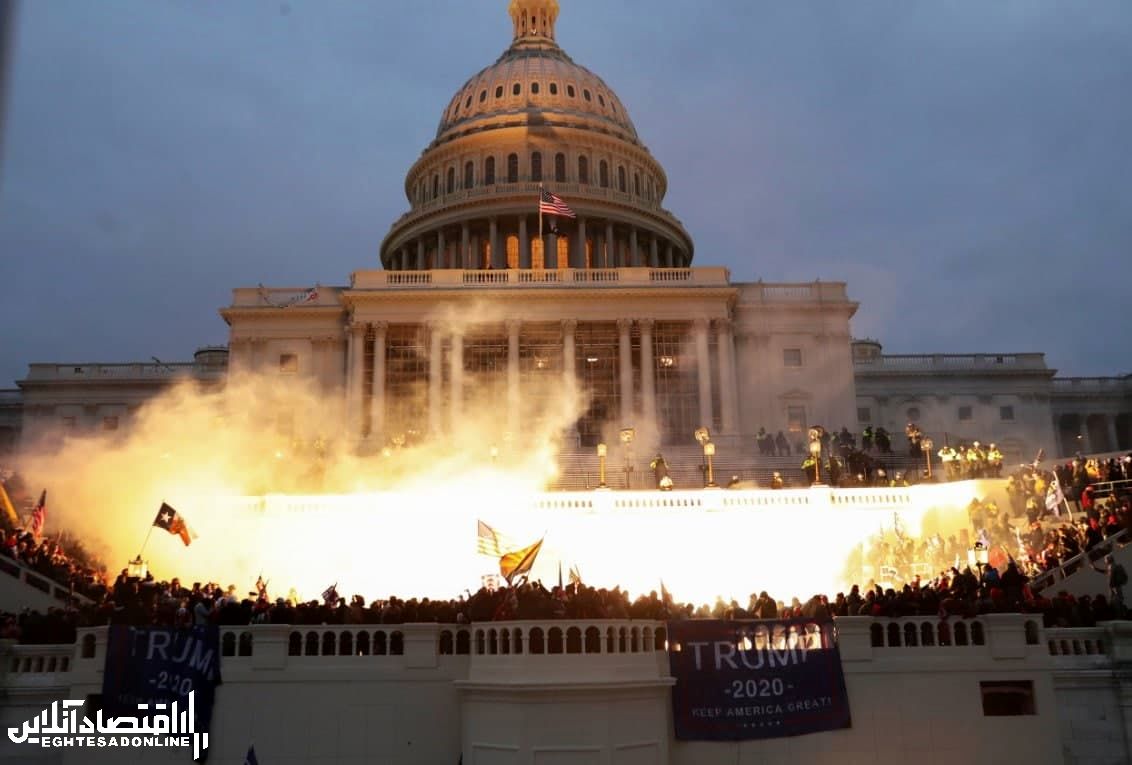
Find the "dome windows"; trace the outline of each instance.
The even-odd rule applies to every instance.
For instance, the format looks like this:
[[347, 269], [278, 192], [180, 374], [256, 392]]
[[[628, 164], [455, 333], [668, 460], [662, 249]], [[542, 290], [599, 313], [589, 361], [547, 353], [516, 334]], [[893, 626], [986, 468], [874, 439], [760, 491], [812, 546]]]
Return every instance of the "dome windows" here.
[[447, 172], [446, 183], [446, 194], [452, 194], [455, 190], [455, 167], [449, 167]]
[[568, 84], [566, 89], [568, 97], [572, 98], [576, 97], [576, 92], [574, 86]]
[[485, 89], [480, 91], [479, 98], [479, 102], [482, 103], [486, 100], [487, 94], [487, 90]]
[[517, 82], [513, 84], [512, 92], [514, 96], [519, 96], [521, 93], [521, 84]]
[[519, 165], [518, 155], [514, 153], [508, 155], [507, 164], [507, 183], [518, 183]]
[[484, 166], [484, 185], [495, 185], [495, 158], [490, 156], [486, 158]]
[[605, 105], [605, 101], [603, 96], [600, 92], [596, 95], [600, 106], [604, 107]]
[[558, 84], [552, 81], [549, 85], [549, 91], [550, 95], [558, 95]]
[[618, 190], [623, 193], [627, 193], [627, 187], [626, 172], [624, 166], [618, 166]]
[[587, 157], [583, 156], [578, 158], [578, 182], [582, 184], [589, 184], [589, 170]]
[[540, 86], [538, 82], [532, 82], [530, 85], [530, 91], [532, 95], [539, 95]]
[[465, 162], [464, 173], [463, 186], [466, 190], [472, 188], [474, 181], [474, 163], [470, 161]]
[[471, 107], [472, 95], [468, 95], [464, 106], [465, 110]]
[[434, 199], [439, 196], [439, 175], [434, 174], [432, 178], [432, 191], [431, 198]]
[[587, 89], [583, 89], [583, 96], [584, 100], [588, 102], [592, 101], [592, 97], [590, 91]]
[[530, 180], [538, 182], [542, 181], [542, 158], [540, 152], [532, 152], [530, 160]]
[[640, 177], [639, 173], [634, 173], [634, 194], [639, 197], [641, 194], [641, 186]]
[[605, 160], [601, 160], [599, 164], [599, 185], [603, 188], [609, 188], [609, 171], [608, 164]]
[[503, 93], [504, 89], [502, 85], [498, 85], [495, 90], [495, 98], [498, 99], [503, 97]]
[[555, 182], [562, 183], [566, 182], [566, 158], [564, 153], [557, 153], [555, 156]]

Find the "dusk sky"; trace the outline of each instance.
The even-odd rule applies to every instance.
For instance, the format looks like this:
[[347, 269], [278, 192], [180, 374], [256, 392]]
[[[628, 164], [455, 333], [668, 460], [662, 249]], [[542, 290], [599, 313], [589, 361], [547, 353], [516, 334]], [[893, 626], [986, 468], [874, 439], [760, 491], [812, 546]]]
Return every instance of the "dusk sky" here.
[[[647, 146], [669, 174], [668, 207], [696, 241], [695, 265], [725, 265], [737, 281], [844, 280], [859, 306], [853, 334], [880, 339], [889, 353], [1042, 351], [1063, 376], [1131, 373], [1128, 309], [1132, 268], [1132, 6], [1127, 0], [887, 2], [562, 0], [557, 39], [575, 61], [600, 75], [621, 97]], [[344, 284], [353, 270], [378, 268], [378, 247], [391, 222], [405, 210], [404, 173], [433, 137], [443, 107], [468, 77], [494, 61], [511, 41], [506, 0], [224, 2], [217, 0], [24, 0], [18, 10], [0, 178], [0, 388], [25, 375], [29, 362], [188, 360], [196, 346], [226, 343], [227, 327], [217, 313], [235, 286]]]

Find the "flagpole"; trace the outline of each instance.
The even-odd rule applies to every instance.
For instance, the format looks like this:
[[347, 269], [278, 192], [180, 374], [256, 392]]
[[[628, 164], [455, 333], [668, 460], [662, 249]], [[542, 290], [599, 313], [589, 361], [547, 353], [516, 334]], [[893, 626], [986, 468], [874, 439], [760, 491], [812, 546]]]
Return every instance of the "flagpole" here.
[[148, 530], [140, 550], [137, 557], [140, 560], [146, 546], [152, 533], [153, 525], [151, 524]]

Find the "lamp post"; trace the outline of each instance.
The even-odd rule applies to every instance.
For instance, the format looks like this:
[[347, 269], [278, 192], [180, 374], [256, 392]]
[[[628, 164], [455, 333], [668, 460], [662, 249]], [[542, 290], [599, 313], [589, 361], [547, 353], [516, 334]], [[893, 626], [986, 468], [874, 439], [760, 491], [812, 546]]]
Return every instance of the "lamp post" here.
[[632, 451], [631, 446], [635, 438], [635, 429], [631, 427], [621, 428], [619, 435], [620, 439], [624, 446], [625, 460], [625, 485], [626, 489], [631, 488], [632, 458]]
[[930, 437], [924, 436], [921, 440], [921, 446], [924, 452], [926, 460], [926, 476], [929, 481], [932, 480], [932, 454], [934, 443]]
[[709, 486], [708, 470], [707, 445], [710, 441], [710, 432], [707, 427], [701, 426], [694, 431], [694, 438], [703, 448], [703, 460], [701, 466], [701, 472], [705, 487]]
[[703, 445], [703, 450], [706, 461], [706, 488], [715, 488], [717, 487], [714, 481], [713, 472], [712, 458], [715, 454], [715, 444], [709, 441]]
[[809, 443], [809, 452], [814, 461], [815, 476], [813, 485], [819, 485], [821, 482], [820, 470], [821, 466], [821, 458], [822, 446], [820, 440], [816, 439], [812, 439]]
[[142, 560], [139, 554], [136, 558], [129, 561], [127, 569], [127, 574], [129, 578], [143, 579], [147, 576], [148, 571], [146, 562]]
[[606, 482], [606, 468], [607, 446], [604, 442], [597, 444], [597, 454], [599, 458], [599, 483], [598, 488], [603, 489], [608, 488]]
[[968, 562], [970, 566], [977, 568], [988, 565], [989, 561], [989, 551], [985, 545], [977, 541], [974, 545], [968, 552]]

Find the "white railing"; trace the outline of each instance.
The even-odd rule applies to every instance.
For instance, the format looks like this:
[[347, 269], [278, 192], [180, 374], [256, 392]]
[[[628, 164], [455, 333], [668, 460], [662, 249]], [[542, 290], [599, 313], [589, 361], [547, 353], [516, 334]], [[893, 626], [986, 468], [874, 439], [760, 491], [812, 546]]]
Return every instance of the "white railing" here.
[[[552, 285], [556, 287], [666, 287], [670, 285], [715, 286], [726, 286], [730, 283], [728, 269], [716, 267], [694, 268], [627, 268], [574, 269], [570, 268], [552, 269], [439, 269], [424, 271], [397, 271], [383, 270], [361, 271], [355, 273], [352, 288], [368, 290], [397, 289], [508, 288]], [[245, 306], [262, 304], [256, 290], [237, 290], [237, 305]]]
[[69, 587], [65, 587], [47, 576], [30, 568], [21, 562], [5, 555], [0, 555], [0, 575], [5, 575], [13, 578], [37, 590], [62, 603], [66, 603], [73, 599], [81, 603], [91, 603], [90, 599], [72, 591]]
[[206, 378], [223, 377], [226, 373], [226, 368], [222, 365], [206, 365], [189, 362], [172, 362], [170, 363], [144, 363], [94, 364], [88, 363], [66, 364], [48, 364], [36, 363], [29, 366], [28, 380], [38, 381], [89, 380], [115, 380], [168, 379], [184, 377]]
[[1042, 370], [1047, 369], [1044, 359], [1044, 354], [1036, 353], [1014, 354], [888, 354], [867, 358], [854, 358], [854, 365], [862, 367], [881, 368], [887, 370], [916, 370], [921, 369], [944, 370], [964, 370], [1027, 369]]
[[[1096, 627], [1092, 628], [1053, 628], [1045, 630], [1045, 634], [1049, 655], [1062, 660], [1062, 663], [1080, 663], [1080, 657], [1089, 657], [1085, 663], [1106, 664], [1111, 662], [1110, 651], [1107, 634], [1103, 628]], [[1075, 662], [1064, 662], [1067, 657], [1072, 657]]]
[[1082, 552], [1061, 562], [1057, 567], [1050, 569], [1033, 578], [1031, 586], [1034, 591], [1041, 591], [1074, 574], [1093, 565], [1107, 554], [1122, 547], [1132, 540], [1132, 533], [1127, 529], [1122, 529], [1117, 533], [1109, 536], [1093, 548]]

